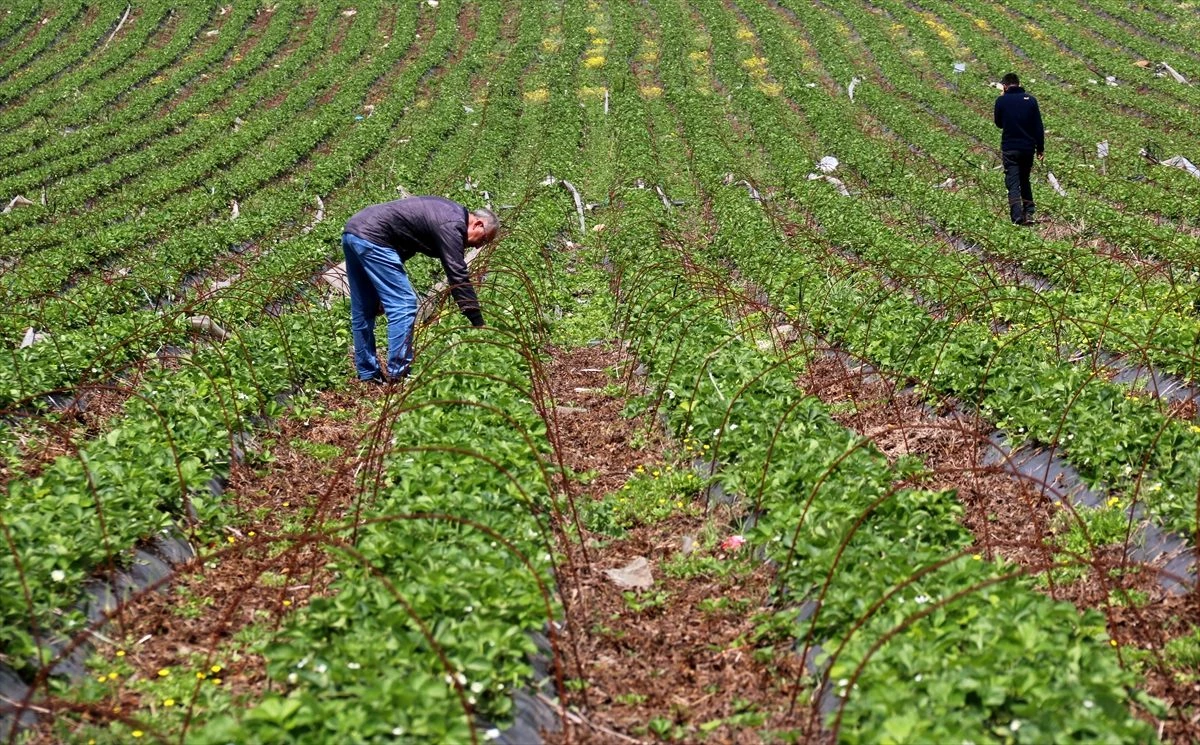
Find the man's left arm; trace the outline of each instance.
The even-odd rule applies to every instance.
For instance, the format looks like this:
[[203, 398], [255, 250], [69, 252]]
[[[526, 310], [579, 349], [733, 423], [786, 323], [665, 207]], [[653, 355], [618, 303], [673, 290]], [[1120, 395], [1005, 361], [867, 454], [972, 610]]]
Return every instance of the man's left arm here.
[[994, 123], [997, 128], [1003, 128], [1003, 121], [1001, 111], [1001, 105], [1002, 97], [997, 97], [997, 98], [994, 104]]
[[452, 295], [461, 310], [474, 326], [484, 326], [484, 321], [475, 289], [471, 282], [468, 266], [465, 257], [465, 228], [460, 226], [455, 222], [442, 223], [435, 233], [439, 244], [439, 254]]

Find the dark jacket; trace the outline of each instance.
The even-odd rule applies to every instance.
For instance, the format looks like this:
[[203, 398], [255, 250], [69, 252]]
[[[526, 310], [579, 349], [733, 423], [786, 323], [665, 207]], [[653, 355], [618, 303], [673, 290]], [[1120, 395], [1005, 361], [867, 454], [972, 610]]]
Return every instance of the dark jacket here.
[[418, 196], [368, 206], [351, 217], [346, 224], [345, 231], [378, 245], [395, 249], [404, 263], [418, 252], [441, 261], [453, 296], [462, 311], [474, 326], [483, 326], [483, 319], [465, 259], [468, 213], [464, 206], [449, 199], [437, 196]]
[[1020, 87], [1012, 87], [996, 99], [994, 110], [995, 125], [1003, 130], [1001, 145], [1001, 151], [1032, 151], [1040, 154], [1044, 152], [1044, 128], [1037, 100]]

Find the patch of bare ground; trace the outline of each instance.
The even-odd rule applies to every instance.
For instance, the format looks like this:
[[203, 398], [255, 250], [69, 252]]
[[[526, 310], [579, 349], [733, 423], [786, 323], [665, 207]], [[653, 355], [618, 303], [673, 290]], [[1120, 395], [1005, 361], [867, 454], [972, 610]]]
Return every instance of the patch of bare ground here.
[[[695, 742], [704, 728], [707, 743], [757, 743], [766, 729], [797, 728], [801, 715], [789, 722], [790, 684], [800, 674], [798, 658], [786, 649], [775, 650], [768, 641], [755, 641], [755, 612], [766, 608], [774, 573], [768, 566], [716, 548], [694, 548], [692, 556], [711, 555], [733, 564], [728, 572], [682, 576], [668, 576], [664, 565], [680, 558], [686, 538], [695, 539], [707, 525], [730, 516], [704, 515], [694, 504], [691, 513], [675, 515], [657, 524], [635, 528], [618, 540], [603, 540], [582, 530], [590, 558], [567, 591], [572, 595], [566, 625], [565, 669], [583, 680], [563, 694], [576, 715], [569, 719], [566, 730], [549, 741], [597, 743], [640, 742], [658, 727]], [[624, 396], [604, 391], [610, 369], [622, 374], [632, 361], [611, 346], [556, 352], [546, 374], [557, 409], [551, 437], [563, 461], [577, 472], [590, 471], [593, 475], [579, 499], [607, 499], [641, 467], [659, 467], [669, 442], [656, 426], [622, 416]], [[655, 581], [653, 588], [635, 594], [612, 583], [604, 570], [623, 567], [639, 555], [649, 560]]]
[[[1069, 584], [1054, 584], [1048, 569], [1065, 558], [1055, 551], [1055, 512], [1062, 510], [1043, 495], [1040, 485], [1016, 479], [994, 467], [981, 466], [992, 426], [976, 416], [926, 406], [915, 393], [899, 390], [896, 384], [847, 367], [840, 359], [829, 357], [813, 360], [797, 383], [805, 390], [833, 407], [839, 422], [868, 438], [892, 461], [903, 455], [921, 456], [931, 474], [920, 485], [925, 488], [955, 490], [965, 509], [963, 522], [975, 535], [979, 552], [1001, 556], [1022, 566], [1032, 575], [1046, 575], [1045, 592], [1053, 597], [1105, 613], [1110, 635], [1124, 648], [1140, 650], [1136, 669], [1146, 691], [1167, 704], [1167, 715], [1161, 719], [1140, 708], [1135, 712], [1155, 724], [1166, 742], [1189, 743], [1200, 742], [1200, 681], [1162, 653], [1167, 642], [1193, 631], [1200, 622], [1200, 597], [1169, 595], [1155, 581], [1152, 571], [1131, 572], [1122, 546], [1099, 546], [1083, 559], [1085, 576]], [[1114, 601], [1129, 592], [1142, 596], [1146, 602], [1122, 603]]]
[[[199, 557], [177, 568], [168, 585], [135, 597], [119, 609], [104, 634], [125, 641], [125, 659], [135, 670], [107, 698], [82, 708], [65, 700], [38, 704], [84, 722], [101, 723], [155, 704], [127, 686], [135, 678], [154, 679], [162, 669], [189, 671], [203, 658], [202, 671], [217, 663], [222, 669], [207, 675], [203, 683], [222, 685], [250, 701], [261, 697], [268, 684], [264, 659], [241, 645], [234, 636], [252, 625], [275, 629], [289, 612], [328, 592], [335, 575], [327, 568], [329, 557], [320, 542], [305, 540], [303, 536], [317, 534], [330, 523], [338, 524], [350, 510], [357, 491], [355, 479], [360, 448], [366, 444], [381, 390], [356, 388], [346, 392], [325, 392], [316, 399], [324, 414], [306, 420], [287, 415], [275, 423], [271, 463], [260, 469], [247, 464], [233, 468], [225, 497], [241, 519], [225, 538], [198, 549]], [[56, 742], [49, 717], [33, 731], [27, 745], [46, 745]], [[337, 457], [320, 457], [321, 450], [338, 453]], [[115, 649], [102, 649], [99, 653], [111, 656]]]

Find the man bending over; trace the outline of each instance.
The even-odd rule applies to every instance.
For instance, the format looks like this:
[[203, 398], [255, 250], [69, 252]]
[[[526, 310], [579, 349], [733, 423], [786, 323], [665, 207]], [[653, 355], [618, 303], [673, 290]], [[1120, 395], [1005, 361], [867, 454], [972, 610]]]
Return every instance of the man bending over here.
[[465, 248], [484, 245], [495, 237], [499, 225], [497, 217], [490, 210], [480, 209], [470, 212], [462, 205], [440, 196], [418, 196], [368, 206], [351, 217], [346, 224], [342, 238], [351, 302], [351, 321], [357, 376], [362, 381], [379, 385], [386, 382], [376, 358], [375, 321], [381, 307], [388, 320], [388, 348], [387, 377], [394, 380], [407, 375], [413, 358], [412, 340], [418, 300], [406, 273], [404, 263], [419, 253], [441, 260], [453, 297], [473, 326], [482, 326], [484, 322], [465, 259]]

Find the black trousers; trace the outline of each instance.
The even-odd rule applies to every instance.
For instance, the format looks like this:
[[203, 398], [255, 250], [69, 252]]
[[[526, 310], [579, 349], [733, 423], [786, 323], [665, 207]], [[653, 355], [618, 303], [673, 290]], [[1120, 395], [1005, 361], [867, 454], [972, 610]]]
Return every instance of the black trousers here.
[[1012, 222], [1018, 224], [1033, 220], [1035, 209], [1030, 179], [1034, 156], [1033, 151], [1010, 150], [1001, 152]]

